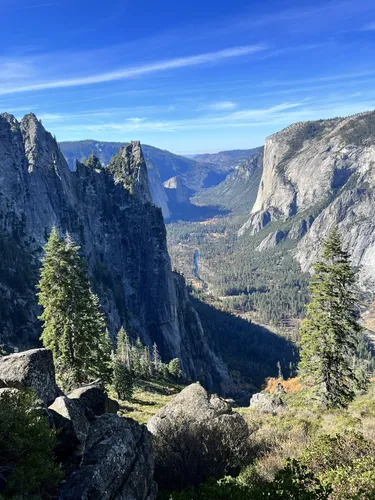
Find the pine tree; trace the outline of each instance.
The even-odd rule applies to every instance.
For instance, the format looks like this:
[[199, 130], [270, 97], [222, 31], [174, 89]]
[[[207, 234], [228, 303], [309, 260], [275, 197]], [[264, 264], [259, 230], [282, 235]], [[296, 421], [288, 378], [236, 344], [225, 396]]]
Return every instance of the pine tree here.
[[351, 269], [349, 254], [343, 250], [340, 237], [337, 230], [333, 230], [326, 242], [322, 256], [322, 260], [316, 263], [314, 267], [315, 272], [311, 280], [310, 287], [311, 300], [307, 307], [306, 316], [301, 325], [300, 356], [299, 372], [302, 378], [311, 385], [317, 396], [324, 402], [327, 407], [344, 407], [354, 398], [354, 390], [358, 382], [354, 361], [360, 337], [359, 312], [355, 291], [356, 281], [355, 272]]
[[113, 384], [119, 398], [124, 399], [131, 397], [134, 387], [134, 376], [131, 364], [131, 346], [129, 338], [123, 327], [118, 331], [117, 340], [117, 347], [114, 358], [114, 365]]
[[148, 346], [144, 346], [143, 350], [143, 354], [141, 359], [142, 365], [143, 376], [146, 378], [150, 378], [152, 374], [151, 360], [150, 357], [150, 351]]
[[155, 373], [156, 375], [159, 371], [159, 367], [161, 360], [160, 355], [158, 349], [158, 347], [156, 343], [154, 343], [153, 346], [152, 351], [152, 355], [153, 365]]
[[179, 358], [175, 358], [171, 360], [168, 365], [168, 371], [171, 376], [177, 380], [178, 380], [182, 377], [182, 373], [181, 364]]
[[134, 345], [132, 345], [131, 350], [131, 360], [134, 373], [136, 378], [140, 378], [142, 377], [144, 372], [142, 359], [144, 354], [144, 346], [139, 336], [137, 339]]
[[280, 361], [278, 361], [277, 364], [278, 375], [278, 379], [282, 380], [284, 379], [283, 375]]
[[53, 228], [45, 248], [45, 253], [42, 263], [41, 275], [38, 287], [39, 304], [44, 308], [40, 318], [44, 324], [41, 339], [44, 346], [52, 351], [58, 376], [63, 386], [67, 388], [98, 378], [107, 383], [111, 378], [111, 346], [103, 315], [100, 311], [98, 297], [91, 291], [86, 270], [79, 255], [79, 247], [74, 245], [69, 235], [62, 241], [57, 230]]

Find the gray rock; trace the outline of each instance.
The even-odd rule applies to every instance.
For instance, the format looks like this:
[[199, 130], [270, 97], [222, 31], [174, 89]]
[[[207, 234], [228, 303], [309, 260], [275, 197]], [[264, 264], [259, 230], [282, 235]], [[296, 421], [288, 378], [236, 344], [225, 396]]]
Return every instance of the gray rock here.
[[277, 246], [279, 244], [285, 239], [287, 235], [282, 231], [277, 231], [269, 234], [260, 244], [257, 248], [258, 251], [261, 252], [267, 249], [273, 248]]
[[153, 440], [156, 465], [156, 479], [160, 487], [181, 488], [186, 484], [198, 484], [211, 476], [218, 477], [231, 472], [242, 463], [243, 458], [247, 451], [247, 445], [249, 434], [248, 426], [240, 414], [232, 411], [231, 406], [227, 402], [215, 395], [211, 395], [197, 382], [187, 387], [173, 399], [170, 403], [160, 410], [149, 420], [147, 427], [153, 435]]
[[123, 418], [109, 414], [96, 418], [90, 427], [81, 466], [78, 471], [71, 475], [61, 489], [58, 495], [59, 500], [99, 499], [104, 500], [110, 499], [123, 500], [152, 500], [156, 498], [157, 488], [153, 480], [154, 464], [152, 455], [151, 444], [147, 429], [131, 419]]
[[78, 400], [86, 412], [87, 417], [92, 420], [93, 416], [98, 416], [102, 415], [107, 412], [108, 402], [108, 396], [105, 391], [103, 385], [99, 382], [95, 382], [79, 388], [74, 390], [68, 394], [68, 398], [71, 399]]
[[194, 383], [184, 389], [169, 403], [158, 411], [148, 422], [147, 426], [149, 431], [153, 434], [157, 434], [159, 428], [168, 424], [168, 420], [176, 420], [181, 416], [190, 418], [194, 420], [203, 420], [212, 419], [224, 415], [233, 415], [231, 407], [226, 401], [215, 394], [211, 395], [198, 383]]
[[56, 383], [54, 366], [51, 351], [44, 349], [34, 349], [1, 357], [0, 358], [0, 387], [4, 388], [9, 387], [20, 389], [25, 388], [30, 388], [34, 390], [37, 397], [47, 405], [54, 401], [61, 393]]
[[75, 455], [82, 455], [89, 428], [89, 422], [86, 416], [84, 407], [79, 400], [70, 399], [65, 396], [60, 396], [55, 400], [53, 404], [49, 406], [49, 411], [54, 423], [54, 427], [60, 431], [59, 436], [59, 444], [58, 451], [66, 456], [71, 452]]
[[285, 394], [286, 392], [282, 384], [283, 383], [278, 382], [276, 387], [275, 392], [276, 395]]
[[149, 181], [146, 164], [142, 153], [141, 146], [139, 141], [132, 141], [131, 143], [121, 148], [119, 152], [115, 155], [113, 157], [109, 163], [107, 168], [113, 175], [115, 182], [119, 183], [135, 197], [139, 201], [142, 203], [151, 203], [152, 200]]
[[267, 392], [262, 392], [253, 395], [250, 400], [250, 407], [260, 413], [269, 413], [273, 415], [276, 415], [284, 411], [288, 410], [288, 405], [276, 394], [271, 394]]
[[119, 403], [111, 398], [107, 397], [106, 413], [118, 414], [116, 413], [120, 410], [120, 406]]
[[291, 229], [288, 234], [288, 238], [293, 239], [299, 239], [303, 237], [309, 230], [314, 220], [313, 216], [309, 216], [308, 218], [304, 219], [302, 219], [294, 223]]
[[164, 182], [164, 187], [167, 191], [166, 192], [169, 197], [169, 191], [174, 190], [176, 203], [180, 204], [189, 203], [190, 195], [189, 197], [189, 192], [188, 188], [184, 184], [182, 178], [179, 176], [175, 176]]

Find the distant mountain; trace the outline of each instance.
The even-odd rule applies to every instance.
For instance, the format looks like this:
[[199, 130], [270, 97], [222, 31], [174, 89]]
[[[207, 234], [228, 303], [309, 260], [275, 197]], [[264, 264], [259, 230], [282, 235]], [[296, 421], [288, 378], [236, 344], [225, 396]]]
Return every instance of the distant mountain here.
[[[215, 164], [208, 161], [201, 162], [178, 155], [172, 153], [166, 150], [162, 150], [152, 146], [146, 145], [142, 145], [142, 149], [148, 168], [152, 167], [157, 169], [159, 173], [161, 181], [164, 182], [177, 175], [181, 176], [186, 187], [195, 190], [210, 187], [217, 184], [223, 179], [230, 168], [223, 168], [219, 163]], [[68, 141], [60, 142], [60, 148], [67, 160], [70, 169], [74, 170], [76, 160], [82, 161], [93, 153], [97, 156], [103, 165], [107, 165], [112, 157], [126, 143], [114, 142], [100, 142], [92, 140], [84, 140], [80, 141]]]
[[235, 215], [246, 215], [251, 209], [256, 199], [263, 169], [263, 148], [258, 148], [247, 160], [243, 160], [226, 178], [225, 180], [216, 186], [200, 191], [192, 198], [192, 202], [201, 205], [207, 205], [216, 206], [225, 209]]
[[214, 165], [222, 170], [227, 172], [231, 170], [237, 166], [243, 161], [247, 160], [251, 156], [257, 153], [261, 149], [261, 147], [245, 150], [236, 150], [222, 151], [217, 153], [211, 154], [201, 154], [195, 155], [191, 158], [201, 163], [209, 163]]
[[59, 145], [64, 155], [71, 170], [75, 169], [76, 160], [81, 162], [88, 158], [93, 153], [100, 161], [103, 165], [107, 165], [111, 159], [125, 143], [117, 142], [100, 142], [92, 140], [82, 140], [80, 141], [68, 141], [60, 142]]
[[[191, 194], [205, 188], [219, 184], [228, 175], [228, 168], [206, 162], [203, 163], [174, 154], [168, 151], [159, 149], [152, 146], [142, 145], [142, 149], [149, 175], [151, 193], [153, 202], [162, 209], [164, 220], [168, 220], [183, 216], [186, 220], [189, 216], [186, 203], [182, 209], [176, 201], [176, 196], [172, 189], [165, 190], [163, 183], [178, 175], [181, 184], [187, 188]], [[111, 159], [125, 143], [115, 142], [102, 142], [91, 140], [65, 142], [59, 144], [71, 170], [74, 170], [76, 161], [83, 161], [93, 153], [97, 156], [103, 165], [107, 165]], [[193, 218], [200, 217], [195, 207]]]

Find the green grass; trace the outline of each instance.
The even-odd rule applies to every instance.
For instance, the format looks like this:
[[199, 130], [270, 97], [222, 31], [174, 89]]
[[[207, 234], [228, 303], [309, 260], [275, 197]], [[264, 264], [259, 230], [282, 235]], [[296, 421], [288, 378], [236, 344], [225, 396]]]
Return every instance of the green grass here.
[[170, 402], [185, 386], [163, 380], [155, 379], [149, 381], [140, 381], [132, 396], [129, 400], [119, 401], [121, 416], [131, 418], [142, 424], [146, 424], [151, 417], [161, 408]]

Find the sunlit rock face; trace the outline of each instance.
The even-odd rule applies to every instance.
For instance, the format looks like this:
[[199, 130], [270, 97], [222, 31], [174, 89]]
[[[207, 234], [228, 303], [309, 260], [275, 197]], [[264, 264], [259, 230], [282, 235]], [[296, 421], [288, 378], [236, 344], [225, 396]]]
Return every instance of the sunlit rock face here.
[[249, 233], [254, 234], [271, 222], [296, 220], [289, 237], [295, 239], [301, 238], [295, 254], [301, 265], [303, 271], [310, 271], [313, 263], [321, 253], [323, 242], [333, 226], [337, 226], [342, 236], [344, 245], [352, 254], [353, 264], [361, 267], [361, 281], [363, 285], [375, 279], [375, 209], [374, 196], [375, 174], [375, 112], [368, 112], [345, 118], [295, 124], [266, 139], [264, 153], [263, 172], [256, 201], [251, 211], [249, 219], [240, 230], [240, 236]]

